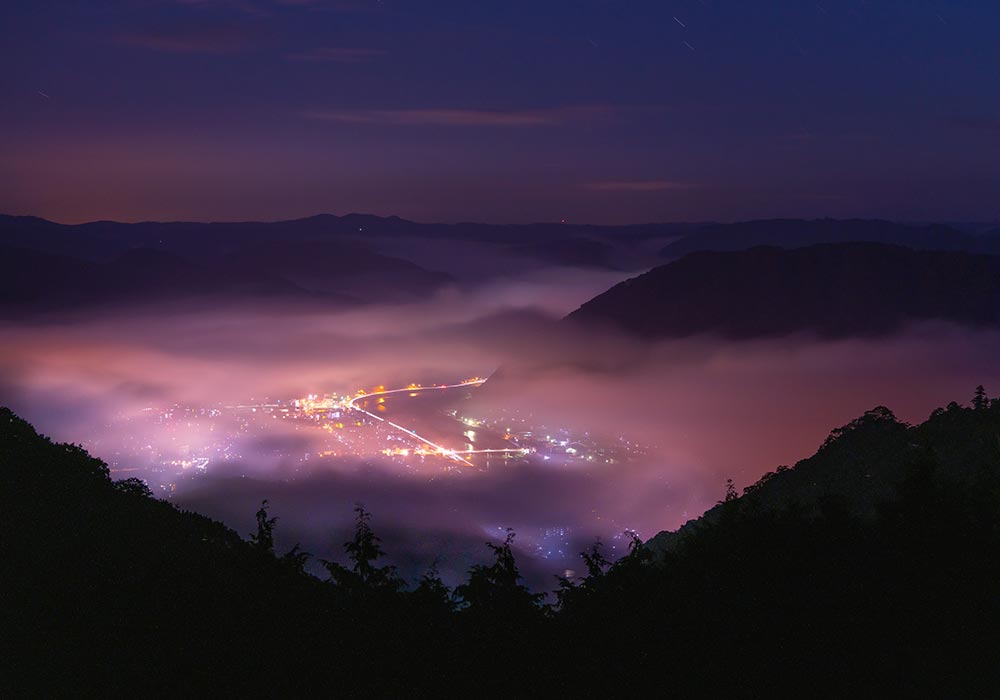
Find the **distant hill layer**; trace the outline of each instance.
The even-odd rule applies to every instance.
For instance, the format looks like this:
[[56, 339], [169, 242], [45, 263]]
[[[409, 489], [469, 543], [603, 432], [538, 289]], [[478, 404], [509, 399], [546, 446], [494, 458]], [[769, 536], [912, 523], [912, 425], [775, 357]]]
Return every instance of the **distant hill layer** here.
[[804, 332], [831, 338], [885, 334], [913, 321], [939, 319], [967, 325], [1000, 326], [1000, 257], [957, 252], [923, 251], [872, 243], [843, 243], [788, 250], [763, 246], [744, 251], [694, 253], [621, 283], [588, 302], [567, 317], [570, 322], [593, 328], [607, 326], [648, 338], [680, 337], [698, 334], [713, 334], [734, 338], [768, 337]]
[[665, 239], [672, 241], [657, 252], [664, 257], [675, 258], [701, 250], [740, 250], [761, 245], [791, 248], [824, 243], [853, 242], [877, 242], [931, 250], [948, 250], [1000, 254], [1000, 229], [989, 225], [911, 225], [882, 220], [788, 219], [756, 220], [728, 224], [671, 222], [628, 225], [595, 225], [572, 223], [542, 223], [499, 225], [467, 222], [451, 224], [414, 222], [394, 216], [385, 217], [354, 213], [341, 216], [323, 214], [285, 221], [265, 222], [148, 222], [126, 223], [102, 220], [69, 226], [36, 217], [0, 215], [0, 244], [99, 260], [107, 259], [127, 248], [144, 247], [198, 255], [231, 254], [248, 245], [278, 241], [350, 240], [363, 245], [377, 239], [394, 238], [487, 243], [510, 252], [556, 264], [564, 263], [604, 267], [621, 258], [635, 264], [637, 251], [645, 261], [647, 253], [655, 254]]
[[234, 253], [198, 256], [151, 248], [128, 248], [116, 253], [110, 260], [90, 260], [64, 254], [0, 245], [0, 312], [8, 315], [83, 309], [96, 306], [127, 306], [192, 301], [213, 303], [268, 300], [297, 301], [321, 304], [351, 304], [363, 301], [407, 301], [426, 297], [454, 281], [447, 274], [429, 271], [409, 261], [380, 254], [344, 241], [296, 241], [251, 243]]
[[365, 301], [406, 301], [422, 298], [458, 281], [473, 287], [496, 277], [540, 267], [643, 270], [658, 262], [657, 252], [663, 243], [696, 229], [700, 224], [654, 224], [614, 226], [554, 223], [516, 225], [420, 223], [393, 217], [354, 214], [339, 216], [324, 214], [300, 219], [271, 222], [149, 222], [123, 223], [103, 220], [69, 226], [35, 217], [0, 215], [0, 246], [100, 263], [112, 263], [129, 250], [141, 249], [173, 254], [202, 269], [262, 274], [314, 293], [345, 295]]
[[917, 249], [959, 251], [993, 254], [1000, 254], [1000, 238], [994, 230], [977, 236], [940, 224], [920, 226], [902, 224], [889, 221], [853, 219], [849, 220], [822, 219], [812, 220], [788, 219], [756, 220], [729, 224], [708, 224], [670, 243], [661, 250], [661, 257], [678, 258], [696, 251], [721, 251], [742, 250], [762, 245], [786, 248], [796, 248], [825, 243], [872, 242], [904, 246]]
[[94, 262], [42, 252], [0, 246], [0, 314], [21, 315], [38, 312], [71, 311], [97, 307], [116, 307], [191, 301], [215, 303], [248, 300], [313, 301], [327, 303], [356, 303], [357, 299], [341, 294], [315, 294], [275, 274], [262, 271], [250, 272], [233, 264], [211, 265], [191, 261], [172, 253], [143, 249], [125, 251], [109, 262]]
[[[766, 220], [732, 224], [668, 223], [616, 226], [556, 223], [514, 225], [421, 223], [390, 216], [324, 214], [295, 220], [271, 222], [92, 222], [69, 226], [34, 217], [0, 215], [0, 248], [19, 251], [3, 267], [13, 275], [0, 286], [0, 304], [13, 299], [40, 308], [81, 308], [93, 303], [116, 303], [116, 295], [126, 294], [129, 301], [276, 296], [347, 301], [404, 301], [423, 299], [450, 284], [478, 285], [494, 277], [545, 266], [639, 271], [661, 262], [662, 256], [681, 257], [693, 251], [746, 249], [764, 244], [782, 248], [800, 248], [822, 243], [873, 242], [927, 250], [1000, 254], [1000, 234], [984, 225], [957, 227], [942, 225], [914, 226], [878, 220]], [[147, 251], [139, 262], [140, 275], [130, 274], [121, 264], [135, 250]], [[34, 253], [61, 257], [47, 260], [49, 271]], [[26, 275], [39, 281], [22, 283]]]
[[[312, 295], [301, 288], [273, 274], [247, 274], [232, 265], [211, 266], [190, 261], [170, 253], [144, 249], [135, 249], [124, 252], [109, 262], [99, 263], [29, 250], [0, 247], [0, 310], [12, 311], [59, 310], [77, 309], [100, 305], [128, 305], [196, 299], [201, 300], [270, 299], [304, 298]], [[337, 301], [350, 301], [345, 296]]]
[[[632, 243], [649, 239], [664, 239], [683, 235], [696, 229], [702, 224], [686, 223], [662, 223], [610, 226], [557, 223], [502, 225], [471, 223], [450, 224], [413, 222], [393, 216], [384, 217], [362, 214], [334, 215], [323, 214], [305, 218], [273, 222], [148, 222], [126, 223], [103, 221], [66, 225], [35, 217], [0, 215], [0, 244], [92, 258], [108, 257], [128, 247], [151, 247], [178, 252], [196, 252], [200, 254], [229, 254], [252, 244], [277, 241], [350, 240], [360, 243], [383, 237], [454, 240], [491, 243], [503, 247], [518, 248], [520, 253], [538, 256], [549, 253], [544, 244], [565, 240], [606, 241]], [[556, 245], [551, 252], [559, 259], [567, 255], [565, 246]], [[594, 253], [587, 252], [588, 263]]]

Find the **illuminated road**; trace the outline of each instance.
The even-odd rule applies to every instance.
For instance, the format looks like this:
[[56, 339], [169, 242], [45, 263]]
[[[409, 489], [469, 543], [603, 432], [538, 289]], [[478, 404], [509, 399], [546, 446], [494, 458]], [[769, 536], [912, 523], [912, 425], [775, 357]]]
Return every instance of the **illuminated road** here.
[[[364, 409], [357, 405], [357, 401], [391, 395], [407, 393], [412, 394], [422, 391], [432, 391], [436, 389], [457, 389], [468, 386], [478, 386], [487, 380], [478, 378], [456, 384], [442, 384], [435, 386], [417, 386], [413, 385], [400, 389], [391, 389], [384, 391], [374, 391], [369, 394], [359, 394], [347, 402], [347, 407], [371, 417], [388, 425], [433, 448], [436, 453], [470, 467], [474, 465], [471, 462], [460, 455], [478, 452], [475, 450], [450, 450], [398, 424]], [[510, 452], [513, 450], [479, 450], [479, 452]]]
[[399, 389], [385, 390], [368, 393], [360, 393], [348, 402], [348, 406], [352, 408], [357, 408], [354, 404], [355, 401], [368, 398], [403, 393], [411, 393], [444, 389], [460, 388], [471, 386], [479, 386], [487, 381], [484, 379], [476, 378], [467, 381], [450, 385], [434, 385], [426, 387], [415, 385]]

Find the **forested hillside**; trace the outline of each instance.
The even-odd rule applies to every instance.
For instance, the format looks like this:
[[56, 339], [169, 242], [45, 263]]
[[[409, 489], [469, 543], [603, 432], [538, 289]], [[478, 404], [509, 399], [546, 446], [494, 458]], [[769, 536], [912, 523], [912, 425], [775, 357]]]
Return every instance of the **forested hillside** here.
[[154, 499], [139, 481], [111, 482], [106, 465], [77, 447], [51, 442], [6, 409], [0, 415], [0, 578], [2, 582], [0, 688], [4, 695], [124, 693], [383, 696], [504, 695], [521, 697], [560, 694], [623, 696], [655, 688], [659, 694], [862, 696], [985, 696], [1000, 690], [1000, 431], [1000, 402], [978, 389], [970, 408], [951, 403], [917, 427], [906, 426], [881, 407], [833, 433], [815, 456], [767, 476], [740, 496], [731, 487], [716, 508], [678, 533], [644, 544], [635, 536], [630, 554], [612, 565], [597, 544], [583, 555], [586, 577], [553, 581], [554, 594], [530, 591], [520, 582], [511, 537], [484, 550], [484, 559], [454, 591], [446, 587], [431, 568], [421, 581], [402, 581], [387, 561], [372, 516], [359, 507], [356, 532], [342, 556], [324, 562], [328, 581], [304, 573], [307, 552], [274, 552], [273, 532], [281, 523], [262, 506], [256, 531], [246, 539], [216, 522]]

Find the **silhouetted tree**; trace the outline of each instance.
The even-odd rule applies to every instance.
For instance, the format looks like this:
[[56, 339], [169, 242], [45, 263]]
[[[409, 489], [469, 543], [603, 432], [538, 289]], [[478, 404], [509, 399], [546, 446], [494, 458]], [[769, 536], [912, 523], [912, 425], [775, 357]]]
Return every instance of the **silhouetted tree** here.
[[370, 524], [371, 514], [360, 504], [355, 506], [356, 522], [354, 538], [343, 545], [353, 565], [349, 568], [336, 562], [323, 560], [323, 564], [330, 574], [332, 580], [350, 593], [358, 593], [363, 596], [372, 592], [396, 592], [403, 586], [403, 582], [399, 577], [394, 566], [376, 566], [374, 562], [386, 555], [381, 546], [381, 539], [374, 532]]
[[281, 557], [281, 561], [295, 571], [299, 573], [304, 573], [306, 561], [312, 556], [309, 552], [302, 551], [300, 543], [296, 543], [292, 548]]
[[261, 508], [256, 512], [257, 530], [256, 534], [250, 534], [250, 542], [259, 552], [273, 554], [274, 547], [273, 531], [277, 521], [277, 517], [268, 518], [268, 502], [266, 499], [261, 502]]
[[534, 594], [520, 582], [521, 576], [517, 568], [512, 548], [515, 533], [509, 527], [505, 539], [500, 545], [487, 542], [486, 546], [494, 553], [494, 563], [475, 565], [470, 569], [468, 582], [458, 586], [455, 592], [462, 602], [461, 609], [474, 616], [494, 618], [502, 624], [515, 626], [534, 618], [541, 610], [542, 594]]
[[602, 576], [611, 563], [604, 556], [602, 550], [603, 544], [599, 538], [593, 544], [589, 550], [581, 552], [581, 556], [584, 560], [587, 568], [589, 578]]
[[408, 596], [421, 608], [433, 613], [452, 612], [455, 606], [451, 590], [441, 579], [438, 568], [438, 562], [436, 559], [429, 568], [421, 577], [417, 586]]
[[725, 484], [725, 492], [724, 499], [718, 503], [729, 503], [735, 501], [739, 498], [733, 479], [727, 477]]
[[643, 563], [651, 560], [651, 554], [639, 535], [633, 531], [626, 531], [625, 533], [629, 538], [628, 554], [619, 561]]
[[[830, 447], [848, 435], [875, 427], [886, 427], [893, 428], [906, 425], [899, 422], [891, 410], [884, 406], [879, 406], [866, 412], [860, 417], [843, 426], [832, 430], [822, 445], [820, 450]], [[952, 406], [959, 407], [953, 402], [948, 406], [948, 410], [952, 410]]]
[[990, 403], [983, 385], [978, 385], [975, 390], [974, 396], [972, 400], [972, 406], [976, 411], [988, 409]]
[[131, 477], [120, 481], [113, 482], [114, 488], [118, 491], [136, 496], [150, 498], [154, 497], [153, 493], [145, 482], [135, 477]]
[[589, 549], [579, 553], [585, 563], [587, 574], [577, 583], [564, 576], [556, 576], [560, 587], [556, 593], [559, 608], [564, 608], [574, 604], [580, 598], [590, 596], [601, 584], [607, 569], [612, 565], [604, 556], [602, 551], [603, 543], [598, 538]]

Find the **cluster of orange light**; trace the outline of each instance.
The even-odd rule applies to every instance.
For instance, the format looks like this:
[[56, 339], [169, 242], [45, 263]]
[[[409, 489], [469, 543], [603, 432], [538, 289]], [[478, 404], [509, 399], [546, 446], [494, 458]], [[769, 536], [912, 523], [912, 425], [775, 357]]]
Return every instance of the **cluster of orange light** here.
[[327, 410], [336, 406], [336, 400], [330, 397], [318, 398], [310, 398], [308, 397], [297, 402], [304, 413], [309, 414], [315, 411], [323, 410]]
[[397, 456], [409, 456], [412, 451], [408, 448], [400, 448], [396, 447], [394, 448], [388, 448], [381, 451], [387, 456], [399, 455]]

